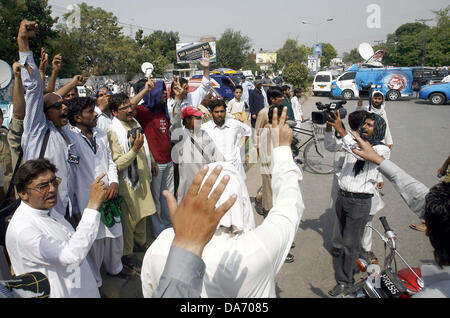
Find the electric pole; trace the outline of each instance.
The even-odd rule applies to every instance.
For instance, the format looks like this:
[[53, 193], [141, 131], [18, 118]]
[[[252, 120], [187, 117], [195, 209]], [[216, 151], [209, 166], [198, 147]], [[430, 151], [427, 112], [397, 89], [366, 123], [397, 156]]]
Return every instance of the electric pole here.
[[[421, 57], [421, 61], [422, 67], [423, 67], [425, 63], [426, 47], [426, 41], [424, 36], [423, 35], [421, 40], [422, 42], [422, 48], [418, 50], [420, 51], [419, 56]], [[416, 22], [420, 22], [425, 26], [426, 26], [426, 22], [434, 20], [432, 19], [415, 19]]]

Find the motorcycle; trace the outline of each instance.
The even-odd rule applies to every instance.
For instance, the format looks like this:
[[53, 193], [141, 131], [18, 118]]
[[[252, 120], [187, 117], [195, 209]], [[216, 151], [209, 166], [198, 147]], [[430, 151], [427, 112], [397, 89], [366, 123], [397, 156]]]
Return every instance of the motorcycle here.
[[[364, 259], [358, 259], [357, 263], [360, 270], [367, 273], [368, 277], [355, 284], [344, 292], [344, 298], [409, 298], [421, 290], [424, 285], [420, 268], [412, 268], [398, 252], [396, 246], [396, 235], [390, 227], [385, 216], [379, 218], [383, 226], [386, 236], [382, 235], [379, 231], [369, 225], [367, 225], [375, 231], [384, 242], [385, 255], [388, 247], [390, 252], [385, 258], [384, 267], [382, 271], [379, 265], [375, 264], [368, 264]], [[397, 265], [396, 256], [398, 256], [407, 267], [397, 271]], [[391, 266], [394, 262], [394, 267]]]

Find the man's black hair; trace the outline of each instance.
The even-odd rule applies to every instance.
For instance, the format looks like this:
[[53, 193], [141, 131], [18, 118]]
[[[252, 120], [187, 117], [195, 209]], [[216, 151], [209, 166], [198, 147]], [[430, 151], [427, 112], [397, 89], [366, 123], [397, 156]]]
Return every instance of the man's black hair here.
[[367, 116], [368, 112], [364, 110], [357, 110], [359, 111], [355, 111], [349, 114], [348, 121], [349, 124], [351, 129], [355, 131], [357, 131], [360, 126], [364, 123], [365, 119]]
[[40, 159], [30, 160], [21, 165], [19, 169], [18, 169], [14, 178], [14, 183], [17, 192], [24, 192], [27, 186], [36, 178], [47, 171], [52, 171], [50, 172], [57, 173], [57, 169], [55, 165], [48, 160], [44, 158]]
[[431, 188], [425, 199], [425, 213], [424, 218], [427, 229], [427, 234], [434, 249], [434, 255], [436, 263], [440, 266], [450, 266], [450, 187], [450, 183], [441, 182]]
[[96, 93], [96, 98], [100, 97], [99, 96], [99, 94], [102, 89], [106, 89], [108, 92], [109, 90], [107, 86], [103, 86], [99, 88]]
[[287, 85], [283, 85], [281, 88], [283, 93], [287, 91], [288, 90], [290, 90], [290, 87]]
[[236, 85], [233, 90], [233, 91], [237, 91], [235, 90], [239, 89], [243, 90], [243, 87], [240, 85]]
[[112, 111], [118, 111], [119, 106], [123, 104], [126, 100], [129, 100], [129, 98], [127, 94], [123, 93], [117, 93], [119, 94], [114, 94], [109, 97], [108, 102], [108, 108]]
[[294, 91], [294, 95], [297, 95], [295, 94], [300, 93], [304, 91], [300, 88], [295, 88]]
[[145, 86], [145, 82], [146, 84], [147, 80], [148, 79], [144, 78], [139, 80], [134, 84], [134, 89], [136, 93], [139, 93]]
[[69, 121], [72, 126], [76, 126], [75, 116], [77, 115], [81, 115], [83, 111], [84, 110], [91, 107], [95, 107], [96, 102], [93, 98], [87, 97], [76, 97], [71, 100], [63, 102], [68, 108], [68, 117]]
[[222, 106], [226, 107], [225, 108], [225, 110], [227, 106], [224, 100], [222, 99], [219, 99], [212, 101], [210, 104], [209, 108], [211, 112], [213, 111], [215, 107]]
[[283, 93], [283, 92], [279, 86], [270, 86], [267, 92], [267, 99], [269, 103], [270, 106], [271, 104], [271, 98], [275, 98], [284, 96]]

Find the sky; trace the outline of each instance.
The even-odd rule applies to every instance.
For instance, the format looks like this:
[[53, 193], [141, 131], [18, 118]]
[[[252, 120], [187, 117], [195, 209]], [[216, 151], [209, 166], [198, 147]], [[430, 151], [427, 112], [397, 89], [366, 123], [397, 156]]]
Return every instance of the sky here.
[[[387, 34], [392, 33], [402, 24], [416, 21], [416, 19], [433, 19], [424, 23], [430, 26], [436, 25], [435, 16], [432, 11], [446, 8], [449, 4], [449, 0], [314, 0], [310, 1], [298, 0], [235, 0], [217, 1], [195, 0], [169, 0], [165, 1], [143, 0], [85, 0], [89, 5], [102, 8], [115, 14], [123, 27], [123, 33], [127, 35], [136, 32], [139, 26], [144, 27], [144, 34], [149, 34], [155, 30], [159, 30], [179, 32], [181, 42], [199, 41], [202, 36], [215, 36], [218, 40], [226, 29], [233, 29], [250, 38], [252, 47], [258, 52], [262, 49], [270, 52], [281, 48], [288, 38], [297, 40], [298, 44], [310, 46], [317, 42], [329, 42], [337, 49], [339, 57], [365, 41], [375, 46], [378, 41], [385, 41]], [[48, 0], [54, 11], [54, 16], [62, 16], [69, 5], [84, 2], [79, 0]]]

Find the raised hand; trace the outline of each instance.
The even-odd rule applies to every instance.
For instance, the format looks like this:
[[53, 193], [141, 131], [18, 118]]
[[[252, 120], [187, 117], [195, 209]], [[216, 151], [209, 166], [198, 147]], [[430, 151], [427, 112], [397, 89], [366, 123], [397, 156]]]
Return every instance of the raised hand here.
[[21, 78], [21, 65], [19, 61], [17, 61], [13, 63], [12, 67], [14, 75], [17, 78]]
[[172, 89], [175, 96], [175, 99], [181, 100], [184, 98], [182, 98], [184, 91], [180, 84], [179, 77], [175, 76], [173, 78], [173, 87]]
[[54, 72], [59, 72], [60, 69], [62, 65], [62, 54], [60, 53], [56, 55], [55, 55], [52, 61], [52, 67]]
[[385, 159], [376, 153], [369, 142], [364, 140], [360, 137], [358, 133], [351, 131], [350, 130], [350, 134], [355, 138], [359, 145], [360, 149], [351, 148], [353, 149], [351, 149], [355, 154], [364, 159], [368, 161], [372, 162], [376, 164], [381, 164]]
[[293, 135], [292, 129], [286, 124], [287, 112], [287, 107], [284, 107], [280, 118], [278, 118], [278, 110], [274, 108], [273, 114], [272, 123], [273, 124], [269, 125], [271, 133], [272, 140], [274, 148], [281, 146], [291, 146]]
[[204, 247], [212, 237], [216, 230], [218, 223], [223, 216], [233, 205], [237, 198], [236, 194], [232, 195], [228, 200], [216, 208], [216, 205], [229, 181], [229, 176], [225, 175], [212, 193], [210, 193], [219, 175], [222, 170], [222, 166], [217, 166], [211, 173], [201, 188], [201, 185], [208, 171], [208, 166], [204, 166], [197, 174], [190, 186], [186, 195], [179, 206], [174, 196], [168, 190], [162, 191], [167, 201], [171, 219], [175, 234], [173, 245], [183, 248], [199, 256], [201, 256]]
[[150, 76], [145, 84], [145, 89], [148, 89], [146, 90], [151, 91], [155, 86], [155, 84], [152, 78]]
[[41, 57], [40, 61], [39, 68], [40, 73], [45, 74], [46, 71], [48, 67], [48, 57], [49, 57], [47, 53], [46, 53], [44, 48], [41, 48]]
[[23, 39], [27, 39], [33, 37], [35, 37], [37, 32], [38, 32], [38, 25], [35, 21], [23, 20], [22, 21], [20, 25], [18, 34], [18, 38]]
[[205, 50], [202, 55], [202, 59], [201, 59], [199, 64], [204, 68], [209, 68], [210, 66], [210, 55], [209, 51]]
[[75, 75], [72, 80], [73, 83], [77, 85], [75, 86], [84, 86], [85, 82], [86, 83], [88, 79], [87, 77], [84, 77], [80, 75]]

